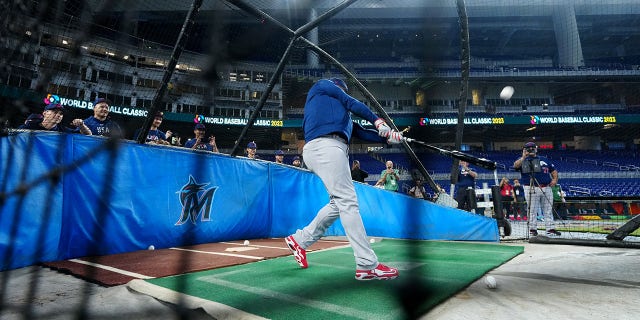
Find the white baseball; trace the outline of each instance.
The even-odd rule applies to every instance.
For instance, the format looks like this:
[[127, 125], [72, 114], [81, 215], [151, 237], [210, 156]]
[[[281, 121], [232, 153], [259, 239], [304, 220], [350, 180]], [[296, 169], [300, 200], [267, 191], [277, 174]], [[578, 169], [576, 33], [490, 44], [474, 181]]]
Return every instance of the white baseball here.
[[376, 242], [374, 238], [371, 238], [370, 241], [370, 243], [375, 243]]
[[249, 240], [245, 240], [243, 244], [246, 246], [250, 245], [250, 241]]
[[154, 245], [149, 245], [148, 250], [155, 250], [155, 249]]
[[484, 279], [484, 281], [486, 285], [489, 289], [493, 289], [497, 288], [497, 284], [496, 279], [492, 276], [486, 276]]
[[505, 86], [500, 93], [500, 98], [504, 100], [509, 100], [512, 96], [513, 95], [515, 90], [514, 89], [512, 86]]

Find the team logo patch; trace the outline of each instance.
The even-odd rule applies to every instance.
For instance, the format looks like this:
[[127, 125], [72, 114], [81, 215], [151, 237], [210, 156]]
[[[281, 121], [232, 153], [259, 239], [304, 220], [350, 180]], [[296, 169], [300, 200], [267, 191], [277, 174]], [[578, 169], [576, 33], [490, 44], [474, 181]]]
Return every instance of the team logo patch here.
[[199, 215], [202, 215], [201, 220], [204, 221], [210, 221], [211, 208], [214, 195], [218, 187], [204, 188], [210, 183], [197, 183], [194, 177], [190, 175], [188, 183], [183, 186], [178, 192], [182, 209], [181, 216], [175, 225], [181, 225], [190, 220], [195, 225]]

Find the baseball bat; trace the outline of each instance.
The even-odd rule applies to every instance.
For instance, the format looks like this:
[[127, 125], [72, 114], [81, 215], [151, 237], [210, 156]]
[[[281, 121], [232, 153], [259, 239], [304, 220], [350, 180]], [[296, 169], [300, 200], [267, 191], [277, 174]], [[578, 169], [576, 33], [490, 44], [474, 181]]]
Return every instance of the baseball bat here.
[[496, 162], [483, 158], [481, 158], [465, 153], [455, 150], [452, 151], [440, 148], [426, 143], [422, 141], [416, 140], [411, 138], [403, 137], [403, 140], [409, 143], [416, 143], [421, 145], [425, 147], [430, 150], [435, 151], [443, 155], [451, 157], [457, 159], [462, 160], [477, 166], [490, 170], [496, 170], [497, 166]]

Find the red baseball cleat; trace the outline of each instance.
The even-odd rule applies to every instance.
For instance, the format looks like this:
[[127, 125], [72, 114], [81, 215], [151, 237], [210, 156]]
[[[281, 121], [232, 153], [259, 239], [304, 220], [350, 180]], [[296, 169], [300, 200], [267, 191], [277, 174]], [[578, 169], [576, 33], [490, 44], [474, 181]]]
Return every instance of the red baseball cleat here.
[[398, 277], [399, 273], [397, 269], [382, 264], [378, 264], [377, 268], [370, 270], [356, 270], [355, 280], [385, 280], [394, 279]]
[[288, 246], [292, 252], [296, 261], [301, 267], [302, 268], [307, 268], [308, 264], [306, 256], [306, 250], [300, 247], [293, 237], [294, 236], [289, 236], [285, 238], [285, 241]]

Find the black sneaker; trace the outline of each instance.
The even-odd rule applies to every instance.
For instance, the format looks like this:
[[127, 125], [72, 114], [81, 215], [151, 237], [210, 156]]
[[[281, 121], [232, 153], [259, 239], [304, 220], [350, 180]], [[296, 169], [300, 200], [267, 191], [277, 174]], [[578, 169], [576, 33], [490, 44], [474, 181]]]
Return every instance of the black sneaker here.
[[531, 229], [530, 232], [530, 236], [537, 236], [538, 234], [538, 233], [536, 229]]
[[562, 233], [554, 229], [550, 229], [546, 231], [546, 235], [551, 236], [560, 236], [561, 234]]

